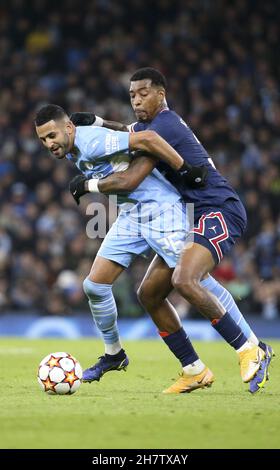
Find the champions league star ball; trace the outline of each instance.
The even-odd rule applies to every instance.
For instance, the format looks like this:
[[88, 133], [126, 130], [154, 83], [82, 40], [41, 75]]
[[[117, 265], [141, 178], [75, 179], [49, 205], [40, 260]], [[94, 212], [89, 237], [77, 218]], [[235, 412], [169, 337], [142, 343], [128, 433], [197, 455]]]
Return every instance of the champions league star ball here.
[[71, 354], [64, 352], [56, 352], [50, 354], [43, 359], [40, 363], [37, 376], [39, 384], [42, 390], [49, 394], [55, 394], [62, 395], [75, 393], [79, 388], [81, 384], [82, 374], [82, 369], [80, 364]]

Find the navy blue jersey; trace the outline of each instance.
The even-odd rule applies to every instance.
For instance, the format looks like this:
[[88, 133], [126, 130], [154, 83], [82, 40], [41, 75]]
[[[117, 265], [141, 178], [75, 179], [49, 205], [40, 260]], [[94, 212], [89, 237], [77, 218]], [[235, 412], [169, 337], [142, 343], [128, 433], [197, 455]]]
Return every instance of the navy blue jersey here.
[[130, 126], [130, 131], [135, 132], [142, 131], [147, 129], [154, 130], [172, 146], [182, 157], [185, 161], [194, 166], [206, 166], [209, 170], [206, 187], [199, 189], [193, 189], [181, 184], [177, 173], [170, 167], [161, 161], [156, 168], [178, 189], [185, 201], [193, 203], [196, 211], [209, 206], [222, 206], [225, 201], [229, 199], [239, 200], [239, 197], [227, 181], [217, 170], [205, 149], [188, 126], [179, 115], [168, 109], [164, 109], [149, 123], [136, 122]]

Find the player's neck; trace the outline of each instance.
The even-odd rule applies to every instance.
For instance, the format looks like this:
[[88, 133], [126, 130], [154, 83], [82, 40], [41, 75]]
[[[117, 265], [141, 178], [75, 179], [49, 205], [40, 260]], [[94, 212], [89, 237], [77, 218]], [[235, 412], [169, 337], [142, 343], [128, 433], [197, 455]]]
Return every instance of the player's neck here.
[[156, 113], [153, 118], [153, 119], [161, 112], [168, 109], [168, 107], [166, 101], [164, 101], [158, 108]]
[[77, 147], [73, 145], [73, 147], [71, 149], [69, 153], [71, 153], [71, 155], [73, 158], [77, 158], [79, 151], [78, 147]]
[[69, 152], [72, 156], [73, 157], [77, 157], [78, 151], [79, 151], [77, 147], [75, 145], [76, 129], [74, 129], [74, 131], [72, 135], [70, 135], [70, 147]]

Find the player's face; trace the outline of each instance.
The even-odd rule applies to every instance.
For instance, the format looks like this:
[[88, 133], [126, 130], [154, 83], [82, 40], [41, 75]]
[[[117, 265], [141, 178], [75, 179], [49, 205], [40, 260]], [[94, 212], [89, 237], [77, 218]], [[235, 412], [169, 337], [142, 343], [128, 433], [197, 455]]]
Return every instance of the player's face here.
[[40, 126], [36, 126], [36, 131], [39, 138], [45, 147], [58, 159], [64, 158], [66, 154], [70, 151], [73, 145], [75, 129], [74, 125], [68, 120], [62, 120], [56, 121], [52, 120]]
[[129, 89], [131, 104], [136, 116], [137, 120], [141, 122], [151, 121], [162, 108], [165, 101], [165, 92], [163, 88], [152, 85], [151, 80], [149, 79], [142, 79], [144, 80], [132, 81]]

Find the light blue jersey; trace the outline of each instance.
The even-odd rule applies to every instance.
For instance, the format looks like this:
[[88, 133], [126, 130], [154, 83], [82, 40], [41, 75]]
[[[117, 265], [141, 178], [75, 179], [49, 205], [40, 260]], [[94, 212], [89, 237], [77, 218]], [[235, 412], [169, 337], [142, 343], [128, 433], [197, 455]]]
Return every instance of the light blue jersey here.
[[[118, 204], [121, 210], [117, 219], [107, 234], [101, 246], [97, 255], [113, 261], [127, 268], [137, 255], [146, 256], [151, 249], [164, 259], [171, 268], [175, 267], [189, 229], [189, 219], [185, 204], [182, 200], [179, 193], [157, 170], [153, 170], [134, 191], [128, 194], [118, 195]], [[88, 178], [103, 178], [113, 173], [127, 169], [132, 158], [129, 152], [129, 133], [113, 131], [103, 128], [92, 126], [76, 127], [76, 133], [74, 145], [79, 153], [74, 157], [68, 154], [67, 158], [74, 161], [79, 170]]]
[[[129, 151], [129, 133], [114, 131], [102, 127], [92, 126], [76, 127], [76, 133], [74, 145], [78, 151], [76, 158], [68, 154], [67, 158], [74, 161], [79, 170], [89, 179], [94, 178], [104, 178], [115, 172], [127, 170], [132, 157]], [[148, 210], [155, 217], [176, 203], [181, 197], [178, 191], [162, 176], [158, 170], [154, 169], [142, 182], [136, 189], [129, 193], [117, 195], [117, 201], [122, 211], [129, 211], [131, 215], [141, 214], [142, 217], [146, 215]]]

